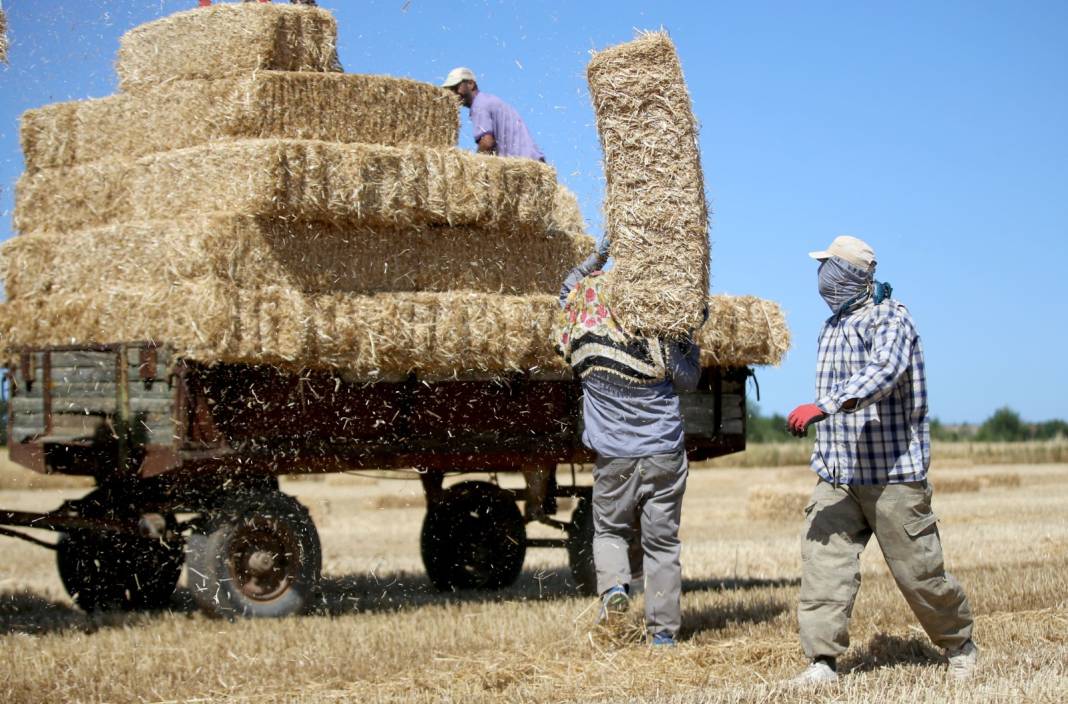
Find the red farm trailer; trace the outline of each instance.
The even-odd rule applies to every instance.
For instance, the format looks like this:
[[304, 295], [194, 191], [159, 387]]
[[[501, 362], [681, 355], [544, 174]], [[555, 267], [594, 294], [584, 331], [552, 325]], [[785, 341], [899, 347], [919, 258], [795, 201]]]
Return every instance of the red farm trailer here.
[[[580, 386], [576, 381], [517, 374], [496, 380], [428, 382], [414, 378], [370, 383], [347, 380], [342, 373], [232, 364], [204, 365], [178, 357], [164, 344], [134, 342], [95, 346], [22, 349], [8, 375], [10, 394], [8, 432], [11, 460], [38, 472], [91, 476], [97, 485], [85, 496], [47, 513], [0, 510], [0, 534], [25, 538], [55, 550], [60, 578], [78, 605], [87, 610], [156, 608], [168, 603], [185, 564], [189, 588], [201, 609], [227, 616], [278, 616], [305, 611], [317, 590], [321, 561], [318, 533], [305, 507], [278, 488], [280, 475], [413, 467], [420, 472], [427, 505], [421, 536], [421, 554], [431, 582], [439, 589], [499, 588], [517, 580], [528, 548], [566, 548], [576, 585], [587, 593], [593, 589], [591, 486], [577, 483], [573, 465], [593, 461], [581, 442]], [[683, 395], [688, 455], [693, 462], [745, 449], [747, 369], [705, 369], [698, 392]], [[506, 489], [491, 481], [467, 481], [444, 487], [445, 474], [522, 472], [525, 489]], [[560, 538], [527, 539], [526, 524], [535, 520], [560, 530]], [[24, 528], [50, 529], [61, 534], [54, 545], [23, 533]], [[559, 497], [571, 497], [577, 502], [567, 522], [556, 518]]]

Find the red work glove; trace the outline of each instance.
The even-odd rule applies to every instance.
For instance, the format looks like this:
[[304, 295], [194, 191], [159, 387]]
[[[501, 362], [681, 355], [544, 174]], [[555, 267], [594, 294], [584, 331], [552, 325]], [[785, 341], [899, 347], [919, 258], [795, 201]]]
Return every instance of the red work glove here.
[[792, 434], [798, 437], [804, 436], [809, 425], [822, 420], [828, 416], [818, 405], [812, 403], [799, 405], [789, 414], [787, 422], [788, 428]]

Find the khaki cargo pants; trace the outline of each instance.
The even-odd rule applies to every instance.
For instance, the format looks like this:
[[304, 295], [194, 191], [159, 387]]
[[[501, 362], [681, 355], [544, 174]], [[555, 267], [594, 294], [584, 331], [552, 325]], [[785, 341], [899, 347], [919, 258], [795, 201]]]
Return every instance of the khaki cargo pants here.
[[664, 632], [677, 635], [681, 619], [681, 574], [679, 530], [682, 502], [688, 471], [686, 453], [681, 450], [674, 453], [638, 458], [597, 458], [594, 471], [593, 509], [595, 529], [593, 551], [599, 594], [617, 585], [629, 585], [634, 574], [628, 549], [638, 529], [643, 555], [642, 565], [645, 577], [645, 617], [647, 630], [653, 634]]
[[876, 538], [896, 583], [933, 643], [943, 648], [958, 648], [971, 638], [973, 619], [970, 607], [959, 582], [944, 570], [943, 554], [935, 516], [931, 508], [931, 489], [927, 481], [873, 486], [834, 485], [820, 479], [806, 510], [806, 520], [802, 536], [802, 581], [799, 608], [800, 635], [805, 654], [811, 659], [819, 656], [838, 657], [849, 645], [848, 625], [861, 580], [860, 555], [873, 533]]

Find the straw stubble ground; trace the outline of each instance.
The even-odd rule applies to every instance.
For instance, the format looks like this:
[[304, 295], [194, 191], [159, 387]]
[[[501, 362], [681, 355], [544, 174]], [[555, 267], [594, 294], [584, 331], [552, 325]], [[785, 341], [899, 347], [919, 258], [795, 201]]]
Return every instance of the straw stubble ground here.
[[[812, 483], [804, 468], [693, 471], [683, 519], [685, 591], [682, 643], [675, 651], [655, 654], [638, 643], [612, 647], [588, 638], [592, 601], [571, 595], [561, 551], [532, 551], [519, 584], [500, 593], [445, 597], [431, 591], [421, 571], [417, 545], [419, 524], [418, 483], [342, 476], [284, 484], [310, 507], [323, 539], [326, 582], [321, 615], [274, 622], [218, 622], [190, 612], [188, 595], [180, 590], [171, 614], [90, 619], [71, 607], [45, 551], [0, 537], [6, 558], [0, 569], [0, 699], [13, 702], [50, 699], [76, 701], [269, 701], [566, 702], [577, 701], [730, 702], [901, 701], [918, 702], [1063, 701], [1068, 695], [1068, 528], [1062, 516], [1068, 493], [1068, 465], [983, 467], [983, 474], [1019, 474], [1020, 485], [934, 496], [950, 568], [966, 586], [977, 614], [983, 669], [968, 686], [948, 682], [940, 657], [919, 630], [872, 545], [863, 558], [864, 580], [853, 623], [854, 645], [842, 662], [852, 672], [838, 685], [821, 692], [792, 692], [775, 683], [803, 666], [796, 640], [797, 523], [745, 519], [745, 497], [753, 482], [799, 489]], [[0, 491], [2, 505], [29, 509], [55, 506], [64, 490]], [[971, 467], [934, 470], [948, 480], [973, 475]]]

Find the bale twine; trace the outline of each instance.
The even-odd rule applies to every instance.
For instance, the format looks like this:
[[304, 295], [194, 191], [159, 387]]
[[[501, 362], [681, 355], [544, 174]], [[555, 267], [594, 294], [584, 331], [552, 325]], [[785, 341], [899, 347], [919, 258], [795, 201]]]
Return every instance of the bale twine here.
[[337, 27], [333, 16], [327, 11], [314, 7], [269, 3], [219, 4], [182, 12], [136, 27], [122, 36], [116, 66], [121, 91], [135, 91], [160, 83], [191, 78], [215, 78], [264, 70], [315, 72], [340, 71], [336, 50]]
[[565, 274], [593, 250], [594, 240], [587, 235], [563, 233], [526, 234], [465, 228], [387, 228], [341, 227], [327, 223], [260, 218], [226, 214], [214, 214], [183, 219], [124, 223], [63, 233], [41, 232], [17, 236], [0, 245], [0, 272], [8, 297], [17, 298], [47, 294], [81, 297], [114, 283], [134, 288], [213, 276], [236, 287], [254, 287], [274, 283], [310, 293], [440, 292], [458, 290], [515, 295], [556, 292]]
[[120, 157], [102, 159], [70, 167], [45, 169], [23, 175], [17, 184], [15, 226], [22, 232], [72, 230], [127, 221], [172, 219], [207, 211], [374, 226], [469, 226], [487, 229], [544, 233], [550, 225], [556, 189], [554, 169], [535, 160], [479, 155], [457, 149], [331, 143], [319, 141], [270, 139], [217, 142], [190, 148], [152, 154], [133, 160]]
[[625, 329], [670, 337], [685, 337], [700, 326], [709, 280], [708, 214], [697, 142], [697, 128], [676, 50], [665, 32], [648, 32], [633, 41], [594, 54], [586, 70], [604, 156], [606, 179], [606, 235], [611, 237], [615, 276], [612, 285], [615, 311]]
[[97, 100], [59, 103], [28, 111], [21, 116], [21, 140], [27, 171], [73, 165], [108, 157], [138, 157], [156, 152], [192, 147], [222, 140], [279, 138], [319, 140], [328, 142], [451, 147], [456, 143], [459, 125], [454, 96], [439, 87], [403, 78], [369, 75], [264, 71], [252, 75], [209, 80], [173, 81], [132, 94], [120, 94]]

